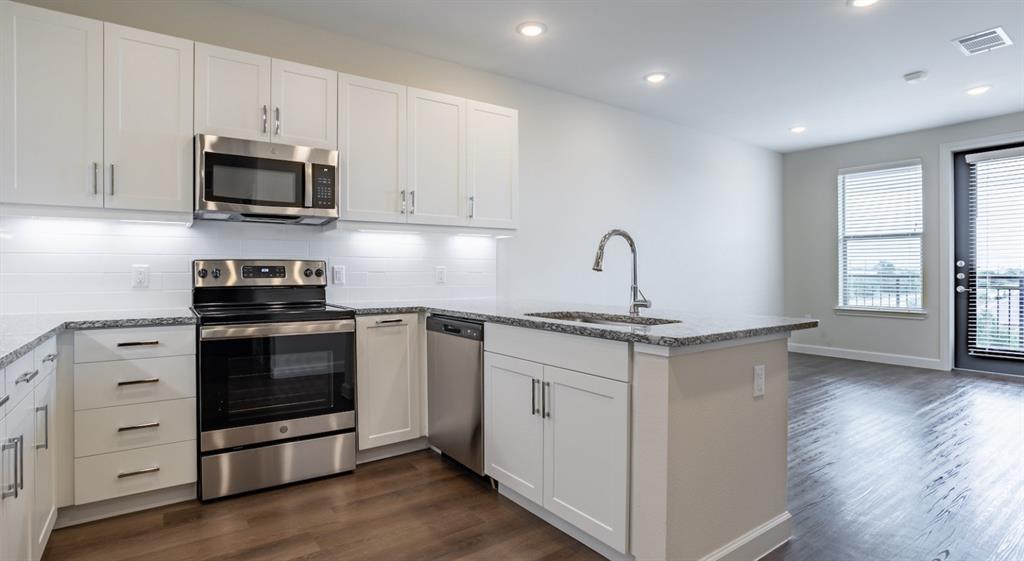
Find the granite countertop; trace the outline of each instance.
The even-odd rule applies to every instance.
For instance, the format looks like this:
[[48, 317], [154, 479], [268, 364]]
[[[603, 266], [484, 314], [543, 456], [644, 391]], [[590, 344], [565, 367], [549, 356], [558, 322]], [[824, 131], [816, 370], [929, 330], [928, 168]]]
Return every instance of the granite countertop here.
[[[148, 311], [144, 310], [120, 312], [99, 312], [85, 319], [76, 319], [58, 322], [49, 328], [43, 328], [39, 334], [13, 336], [6, 338], [0, 345], [0, 368], [3, 368], [30, 352], [47, 340], [65, 330], [161, 326], [194, 324], [196, 319], [191, 310], [183, 308], [172, 310]], [[78, 317], [84, 314], [76, 313]]]
[[525, 315], [534, 312], [570, 311], [620, 315], [626, 314], [625, 308], [595, 305], [495, 299], [468, 300], [445, 301], [332, 303], [353, 310], [359, 315], [372, 315], [421, 312], [441, 314], [467, 319], [619, 341], [674, 347], [691, 346], [781, 333], [818, 327], [818, 320], [755, 315], [716, 315], [698, 314], [655, 308], [641, 311], [642, 317], [675, 320], [679, 322], [660, 325], [624, 326], [586, 323]]

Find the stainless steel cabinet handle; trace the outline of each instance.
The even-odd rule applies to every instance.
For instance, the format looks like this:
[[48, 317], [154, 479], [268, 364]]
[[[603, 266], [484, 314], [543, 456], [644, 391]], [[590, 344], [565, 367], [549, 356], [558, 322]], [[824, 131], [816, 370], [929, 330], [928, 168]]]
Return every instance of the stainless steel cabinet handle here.
[[46, 363], [47, 362], [52, 362], [56, 360], [58, 356], [56, 353], [51, 353], [47, 355], [42, 359], [42, 362]]
[[36, 413], [43, 412], [44, 414], [44, 440], [43, 444], [36, 444], [36, 449], [48, 449], [49, 445], [49, 414], [48, 405], [44, 405], [36, 408]]
[[93, 176], [92, 187], [93, 195], [99, 195], [99, 181], [98, 177], [99, 171], [99, 162], [93, 162]]
[[115, 164], [111, 163], [110, 166], [110, 195], [113, 196], [115, 191]]
[[145, 379], [141, 379], [122, 381], [117, 382], [117, 386], [127, 386], [145, 384], [155, 383], [159, 382], [160, 378], [149, 378]]
[[281, 132], [281, 118], [280, 113], [281, 115], [280, 107], [275, 107], [275, 135], [280, 136]]
[[135, 425], [125, 426], [118, 427], [118, 432], [123, 432], [144, 429], [151, 428], [155, 428], [160, 426], [160, 421], [154, 421], [152, 422], [144, 423]]
[[17, 457], [18, 461], [17, 466], [17, 479], [18, 483], [17, 487], [20, 491], [24, 489], [24, 455], [24, 434], [17, 437], [18, 444]]
[[17, 378], [15, 380], [15, 384], [25, 383], [30, 382], [39, 374], [39, 370], [35, 370], [30, 372], [26, 372], [22, 374]]
[[374, 323], [379, 326], [398, 325], [405, 325], [405, 319], [390, 319], [388, 320], [378, 320]]
[[469, 199], [469, 218], [474, 218], [475, 216], [475, 196], [470, 196]]
[[543, 404], [542, 404], [544, 412], [543, 415], [544, 418], [551, 418], [551, 406], [550, 402], [551, 396], [550, 382], [543, 382], [543, 394], [542, 398]]
[[7, 403], [10, 399], [10, 395], [6, 395], [1, 398], [0, 399], [0, 407], [1, 407]]
[[262, 131], [264, 134], [268, 132], [268, 109], [267, 105], [262, 105]]
[[538, 411], [536, 404], [536, 398], [538, 379], [531, 379], [531, 415], [537, 415]]
[[406, 214], [406, 191], [401, 189], [400, 194], [400, 214]]
[[161, 471], [159, 466], [153, 466], [151, 467], [142, 469], [129, 472], [122, 472], [117, 475], [118, 479], [129, 477], [150, 473]]
[[411, 189], [410, 194], [410, 209], [409, 214], [415, 214], [416, 210], [416, 191]]
[[121, 342], [117, 343], [116, 347], [126, 347], [149, 346], [154, 346], [159, 344], [161, 342], [158, 340], [149, 340], [147, 341], [137, 341]]
[[0, 499], [5, 499], [9, 497], [17, 498], [18, 494], [17, 478], [18, 474], [18, 457], [17, 438], [10, 438], [0, 446], [0, 465], [7, 450], [13, 450], [15, 455], [14, 460], [14, 481], [9, 485], [4, 484], [2, 492], [0, 492]]

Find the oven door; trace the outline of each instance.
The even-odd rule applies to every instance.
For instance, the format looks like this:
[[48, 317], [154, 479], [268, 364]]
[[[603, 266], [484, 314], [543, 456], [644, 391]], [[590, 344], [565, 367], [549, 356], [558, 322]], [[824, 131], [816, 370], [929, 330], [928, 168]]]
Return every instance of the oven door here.
[[354, 320], [203, 326], [200, 331], [200, 403], [201, 451], [205, 452], [355, 428], [355, 412]]

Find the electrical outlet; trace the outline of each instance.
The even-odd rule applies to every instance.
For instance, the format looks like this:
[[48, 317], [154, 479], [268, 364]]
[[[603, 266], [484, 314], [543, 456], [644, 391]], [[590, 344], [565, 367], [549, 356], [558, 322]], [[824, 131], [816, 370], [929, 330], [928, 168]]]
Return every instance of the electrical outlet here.
[[446, 266], [435, 266], [435, 280], [437, 284], [445, 284], [447, 281], [447, 270]]
[[141, 289], [149, 288], [150, 284], [150, 269], [148, 265], [132, 265], [132, 288]]
[[765, 365], [754, 365], [753, 388], [753, 397], [763, 397], [765, 394]]
[[345, 266], [340, 265], [336, 265], [332, 267], [332, 275], [333, 283], [339, 285], [346, 285], [346, 270]]

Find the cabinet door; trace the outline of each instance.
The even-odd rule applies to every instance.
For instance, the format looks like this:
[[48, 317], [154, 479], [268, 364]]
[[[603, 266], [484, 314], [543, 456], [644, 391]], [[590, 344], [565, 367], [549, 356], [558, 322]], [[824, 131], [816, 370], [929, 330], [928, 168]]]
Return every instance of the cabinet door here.
[[418, 314], [403, 314], [392, 316], [370, 316], [357, 318], [357, 384], [358, 414], [357, 427], [359, 450], [380, 446], [415, 439], [423, 436], [422, 376], [423, 370], [419, 360]]
[[466, 99], [453, 96], [410, 88], [408, 93], [409, 115], [409, 223], [455, 225], [465, 225], [467, 204], [466, 185]]
[[334, 150], [338, 148], [337, 135], [337, 71], [274, 59], [272, 63], [271, 99], [273, 104], [272, 127], [272, 141], [278, 143], [312, 147]]
[[271, 96], [271, 58], [267, 57], [205, 44], [197, 43], [195, 49], [195, 128], [197, 133], [209, 134], [260, 141], [270, 140]]
[[56, 499], [56, 479], [57, 473], [55, 427], [55, 375], [51, 374], [38, 383], [34, 391], [34, 400], [35, 422], [33, 447], [35, 452], [34, 467], [34, 502], [32, 518], [33, 559], [37, 561], [41, 558], [56, 519], [57, 512]]
[[403, 199], [407, 179], [406, 156], [407, 134], [407, 87], [345, 74], [339, 74], [339, 160], [341, 183], [341, 198], [340, 211], [342, 220], [405, 222]]
[[4, 126], [0, 128], [0, 201], [10, 203], [49, 204], [85, 207], [100, 207], [103, 203], [99, 174], [103, 161], [103, 31], [102, 22], [16, 3], [1, 3], [0, 8], [0, 110]]
[[628, 384], [599, 377], [544, 365], [544, 375], [547, 397], [544, 442], [544, 492], [543, 507], [619, 551], [626, 552], [628, 495], [629, 427]]
[[518, 111], [470, 100], [468, 104], [467, 151], [470, 225], [498, 228], [516, 228], [518, 218]]
[[109, 208], [162, 211], [189, 211], [192, 207], [193, 159], [193, 42], [182, 39], [107, 23], [105, 27], [105, 161], [104, 178], [106, 189], [105, 206]]
[[[7, 435], [3, 442], [6, 446], [3, 452], [3, 494], [7, 495], [0, 503], [4, 512], [4, 524], [2, 530], [4, 537], [4, 561], [27, 561], [31, 559], [32, 551], [31, 525], [33, 501], [34, 419], [34, 400], [30, 397], [25, 397], [7, 417]], [[17, 496], [13, 494], [16, 488]]]
[[544, 425], [540, 407], [543, 366], [537, 363], [486, 352], [484, 389], [485, 399], [485, 473], [504, 485], [538, 504], [542, 504], [544, 437]]

